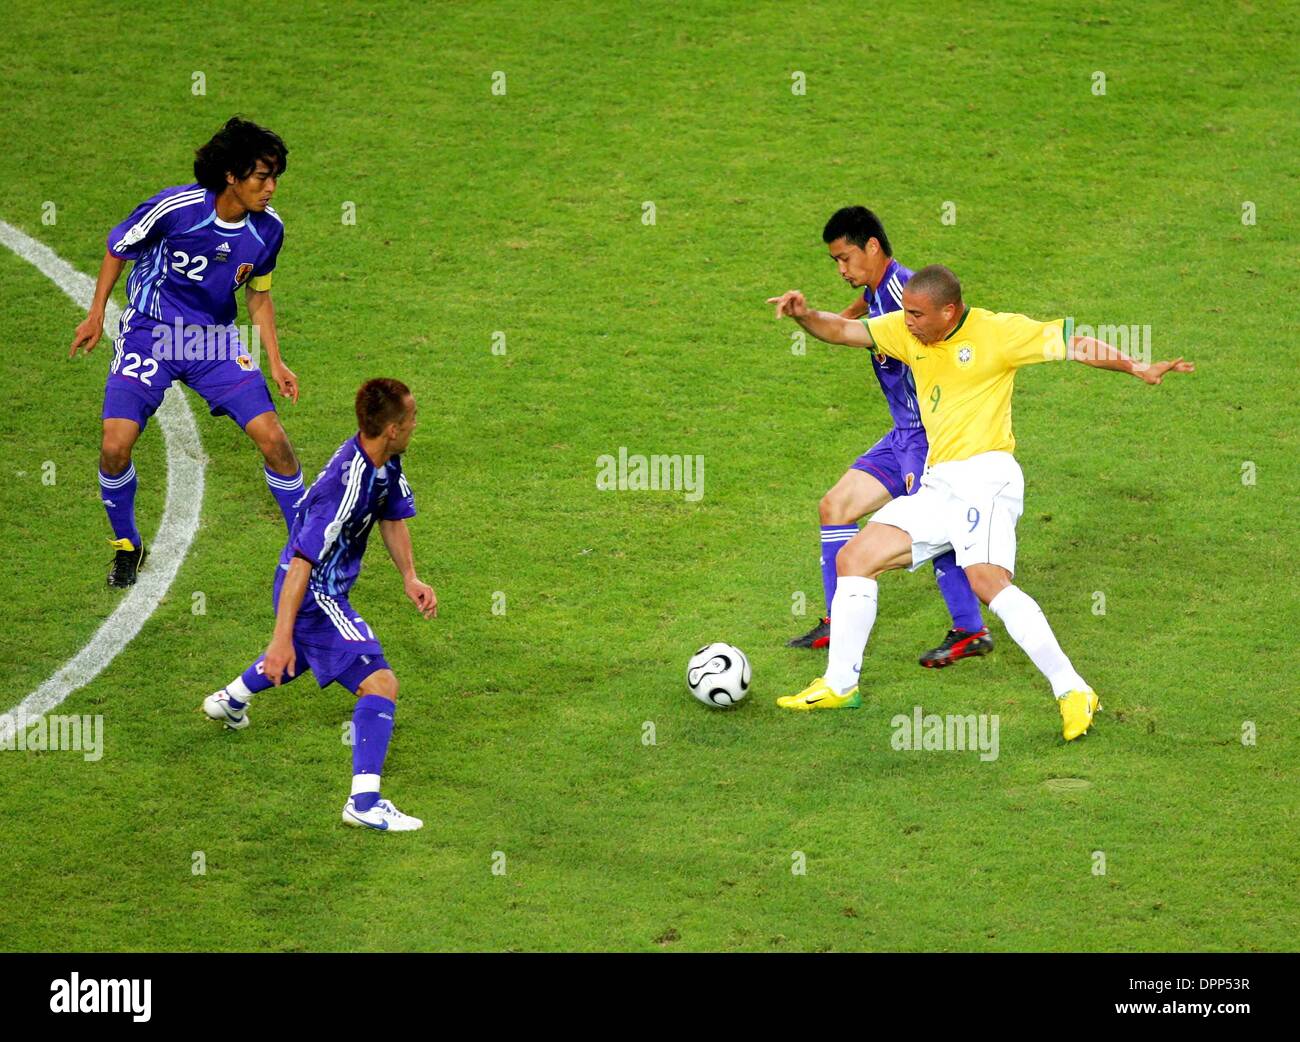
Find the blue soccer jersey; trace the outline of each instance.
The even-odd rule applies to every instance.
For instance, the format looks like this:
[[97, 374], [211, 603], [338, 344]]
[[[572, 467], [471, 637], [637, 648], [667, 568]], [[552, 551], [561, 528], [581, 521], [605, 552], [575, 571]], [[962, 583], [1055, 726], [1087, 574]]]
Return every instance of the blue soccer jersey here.
[[[906, 364], [877, 352], [872, 352], [873, 366], [896, 428], [908, 429], [921, 428], [922, 424], [912, 371]], [[863, 298], [868, 305], [868, 318], [874, 318], [902, 309], [903, 287], [914, 273], [891, 258], [875, 291], [868, 287], [864, 290]]]
[[362, 447], [357, 434], [339, 448], [298, 503], [289, 539], [280, 559], [280, 570], [287, 570], [295, 555], [308, 559], [313, 565], [308, 585], [309, 591], [333, 597], [346, 596], [359, 574], [369, 534], [376, 520], [400, 520], [416, 515], [413, 492], [403, 475], [399, 456], [392, 457], [381, 467], [375, 467]]
[[215, 194], [195, 184], [168, 188], [142, 203], [108, 235], [107, 246], [112, 255], [135, 262], [126, 285], [130, 306], [142, 317], [169, 325], [177, 322], [206, 326], [224, 326], [233, 322], [237, 314], [236, 289], [252, 280], [266, 277], [274, 270], [283, 239], [283, 222], [270, 206], [263, 212], [249, 211], [239, 223], [222, 222], [215, 210]]

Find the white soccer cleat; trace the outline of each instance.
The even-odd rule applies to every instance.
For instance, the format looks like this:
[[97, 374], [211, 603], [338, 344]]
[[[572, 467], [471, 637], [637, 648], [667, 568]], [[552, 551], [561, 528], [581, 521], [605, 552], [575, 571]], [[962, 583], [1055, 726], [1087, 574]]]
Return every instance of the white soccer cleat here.
[[224, 723], [227, 728], [234, 730], [240, 730], [250, 725], [247, 708], [239, 710], [232, 710], [229, 705], [229, 696], [226, 691], [222, 690], [206, 697], [201, 708], [209, 718]]
[[356, 810], [354, 798], [349, 798], [342, 812], [342, 819], [345, 824], [353, 827], [366, 828], [382, 831], [412, 831], [420, 829], [423, 825], [423, 820], [401, 813], [389, 800], [381, 799], [368, 811], [363, 812]]

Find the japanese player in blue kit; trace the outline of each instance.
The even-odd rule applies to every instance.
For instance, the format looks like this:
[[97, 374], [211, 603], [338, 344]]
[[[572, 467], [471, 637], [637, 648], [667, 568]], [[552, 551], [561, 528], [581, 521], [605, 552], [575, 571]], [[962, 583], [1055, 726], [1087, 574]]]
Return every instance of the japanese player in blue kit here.
[[[919, 489], [929, 449], [911, 367], [877, 352], [871, 363], [895, 426], [856, 460], [820, 502], [821, 567], [827, 612], [809, 632], [788, 642], [789, 647], [822, 648], [830, 645], [830, 609], [837, 587], [837, 554], [858, 532], [857, 522], [894, 499], [909, 496]], [[848, 319], [876, 318], [901, 310], [903, 290], [913, 273], [894, 258], [890, 241], [878, 216], [863, 206], [849, 206], [836, 211], [826, 223], [822, 237], [842, 279], [864, 293], [840, 314]], [[980, 604], [951, 550], [934, 559], [934, 574], [953, 623], [941, 645], [921, 655], [919, 664], [928, 668], [943, 668], [962, 658], [984, 655], [992, 649], [993, 641], [981, 618]]]
[[415, 515], [414, 497], [402, 471], [400, 454], [406, 449], [416, 422], [416, 404], [407, 386], [394, 379], [372, 379], [358, 390], [355, 407], [359, 431], [339, 448], [299, 502], [275, 577], [273, 599], [276, 612], [275, 632], [264, 654], [226, 687], [204, 699], [204, 713], [235, 731], [249, 727], [248, 706], [256, 694], [311, 671], [321, 689], [334, 681], [355, 694], [352, 788], [341, 817], [346, 825], [385, 831], [410, 831], [422, 827], [422, 820], [402, 813], [381, 795], [380, 778], [393, 728], [398, 682], [374, 633], [347, 600], [359, 572], [369, 535], [376, 522], [409, 598], [427, 619], [437, 615], [436, 592], [417, 577], [406, 519]]
[[266, 353], [280, 394], [297, 402], [298, 380], [281, 359], [269, 287], [283, 239], [283, 222], [269, 203], [287, 163], [287, 150], [277, 134], [234, 117], [195, 154], [195, 183], [167, 188], [142, 203], [110, 233], [89, 314], [76, 330], [69, 355], [83, 348], [88, 355], [101, 338], [107, 301], [128, 260], [134, 263], [127, 283], [128, 304], [123, 313], [104, 393], [99, 479], [102, 499], [112, 528], [115, 556], [107, 581], [113, 587], [133, 585], [146, 553], [133, 508], [138, 484], [131, 451], [173, 380], [184, 383], [204, 399], [213, 415], [228, 415], [245, 430], [263, 455], [265, 479], [288, 525], [303, 485], [298, 461], [281, 424], [251, 346], [243, 343], [236, 326], [236, 292], [245, 289], [248, 316]]

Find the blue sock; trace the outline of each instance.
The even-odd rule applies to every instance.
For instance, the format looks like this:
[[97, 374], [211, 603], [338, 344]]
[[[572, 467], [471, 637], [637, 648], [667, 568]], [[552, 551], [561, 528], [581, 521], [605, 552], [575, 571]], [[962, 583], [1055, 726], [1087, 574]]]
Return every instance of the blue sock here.
[[858, 533], [857, 525], [822, 525], [821, 527], [821, 566], [826, 608], [826, 617], [830, 616], [830, 608], [835, 594], [837, 581], [836, 564], [836, 556], [841, 548]]
[[291, 476], [281, 475], [264, 466], [264, 474], [266, 482], [282, 512], [287, 528], [291, 529], [295, 513], [294, 505], [301, 496], [303, 491], [302, 473], [300, 468]]
[[141, 537], [135, 521], [134, 504], [138, 482], [134, 466], [132, 461], [124, 472], [114, 476], [106, 474], [103, 470], [99, 469], [99, 482], [101, 490], [101, 500], [106, 510], [115, 539], [129, 539], [134, 547], [139, 548], [141, 544]]
[[380, 797], [380, 778], [394, 726], [395, 703], [379, 695], [366, 694], [359, 697], [354, 710], [353, 783], [353, 799], [357, 810], [363, 812], [371, 809]]
[[972, 632], [980, 632], [984, 627], [980, 603], [973, 591], [964, 571], [957, 565], [954, 551], [950, 550], [934, 558], [934, 569], [937, 583], [951, 616], [954, 628]]

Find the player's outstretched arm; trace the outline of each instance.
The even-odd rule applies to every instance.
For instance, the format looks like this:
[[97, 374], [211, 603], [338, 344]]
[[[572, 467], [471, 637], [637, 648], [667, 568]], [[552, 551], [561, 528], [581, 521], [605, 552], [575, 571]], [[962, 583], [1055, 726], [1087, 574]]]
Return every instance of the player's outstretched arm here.
[[284, 676], [293, 677], [296, 672], [296, 655], [293, 642], [294, 625], [306, 591], [312, 567], [311, 561], [296, 555], [290, 564], [284, 583], [281, 588], [276, 614], [276, 623], [272, 639], [266, 650], [263, 665], [264, 676], [274, 685], [278, 686]]
[[94, 296], [86, 317], [76, 328], [68, 357], [75, 357], [78, 350], [83, 348], [87, 355], [93, 350], [102, 336], [106, 305], [117, 281], [127, 261], [106, 250], [97, 281]]
[[282, 396], [291, 399], [296, 405], [299, 395], [297, 376], [284, 363], [281, 356], [276, 328], [274, 307], [269, 290], [254, 290], [251, 285], [246, 288], [245, 298], [250, 320], [257, 329], [261, 344], [265, 347], [269, 362], [271, 374]]
[[419, 579], [414, 569], [411, 537], [405, 520], [380, 520], [380, 532], [392, 560], [403, 580], [406, 594], [426, 619], [437, 616], [437, 597], [433, 588]]
[[1180, 358], [1174, 360], [1148, 363], [1131, 358], [1111, 345], [1095, 338], [1074, 336], [1070, 340], [1070, 357], [1092, 367], [1123, 372], [1137, 377], [1149, 385], [1157, 385], [1161, 383], [1165, 374], [1169, 372], [1189, 373], [1195, 371], [1195, 365]]
[[791, 290], [778, 297], [768, 298], [767, 303], [775, 305], [776, 319], [786, 316], [791, 317], [816, 338], [828, 343], [867, 348], [871, 347], [873, 343], [864, 323], [834, 313], [810, 309], [802, 293], [796, 290]]

